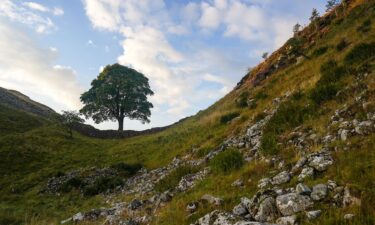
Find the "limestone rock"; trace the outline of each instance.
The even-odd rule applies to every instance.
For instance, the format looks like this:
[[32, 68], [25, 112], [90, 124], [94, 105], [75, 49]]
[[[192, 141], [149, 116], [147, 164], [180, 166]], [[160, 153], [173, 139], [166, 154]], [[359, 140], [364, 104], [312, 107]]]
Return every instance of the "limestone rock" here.
[[311, 194], [311, 198], [316, 201], [319, 201], [323, 199], [327, 196], [328, 192], [328, 188], [327, 185], [323, 184], [319, 184], [314, 186], [312, 191]]
[[312, 177], [314, 174], [314, 169], [310, 167], [304, 167], [301, 172], [299, 176], [298, 177], [298, 181], [300, 181], [300, 182], [309, 177]]
[[297, 223], [297, 216], [295, 215], [290, 215], [292, 216], [281, 217], [277, 219], [276, 223], [280, 225], [296, 225]]
[[310, 220], [311, 220], [315, 219], [321, 215], [322, 211], [320, 210], [313, 210], [315, 211], [310, 211], [306, 212], [306, 217]]
[[311, 191], [311, 189], [306, 185], [302, 183], [298, 183], [300, 184], [297, 184], [296, 189], [296, 193], [302, 195], [310, 195]]
[[273, 185], [277, 185], [289, 182], [291, 178], [290, 174], [288, 173], [290, 172], [284, 171], [280, 173], [273, 177], [271, 182]]
[[276, 198], [276, 203], [277, 207], [281, 213], [285, 216], [289, 216], [294, 214], [295, 213], [299, 212], [304, 211], [309, 208], [313, 205], [313, 203], [310, 198], [310, 197], [303, 195], [299, 195], [295, 193], [288, 193], [290, 194], [281, 195]]
[[203, 201], [205, 201], [209, 203], [210, 204], [214, 204], [212, 205], [218, 206], [222, 205], [224, 201], [223, 200], [223, 199], [216, 197], [213, 196], [208, 194], [206, 194], [202, 196], [201, 199]]

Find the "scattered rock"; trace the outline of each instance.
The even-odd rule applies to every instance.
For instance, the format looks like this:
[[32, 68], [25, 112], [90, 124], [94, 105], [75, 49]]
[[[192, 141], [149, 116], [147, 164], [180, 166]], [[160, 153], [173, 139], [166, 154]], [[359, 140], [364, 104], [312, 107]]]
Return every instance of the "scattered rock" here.
[[356, 216], [353, 214], [345, 214], [344, 217], [345, 220], [351, 220]]
[[320, 210], [313, 210], [315, 211], [310, 211], [306, 212], [306, 217], [310, 220], [311, 220], [315, 219], [321, 215], [322, 211]]
[[309, 208], [313, 205], [313, 203], [310, 198], [310, 197], [303, 195], [299, 195], [295, 193], [288, 193], [290, 194], [281, 195], [276, 198], [276, 203], [277, 207], [281, 213], [285, 216], [289, 216], [294, 214], [295, 213], [299, 212], [304, 211]]
[[172, 196], [169, 191], [167, 191], [165, 192], [160, 195], [160, 201], [164, 203], [168, 202], [172, 200]]
[[311, 193], [311, 198], [316, 201], [319, 201], [323, 199], [327, 196], [328, 192], [328, 190], [327, 185], [323, 184], [318, 184], [313, 187], [313, 189]]
[[297, 223], [297, 217], [296, 215], [292, 215], [292, 216], [281, 217], [277, 219], [276, 223], [280, 225], [296, 225]]
[[140, 201], [141, 200], [135, 199], [131, 201], [129, 205], [129, 207], [131, 210], [135, 210], [141, 207], [142, 206], [142, 202]]
[[277, 185], [289, 182], [291, 178], [290, 174], [288, 173], [290, 172], [284, 171], [280, 173], [274, 177], [273, 177], [271, 182], [273, 185]]
[[311, 193], [311, 189], [306, 185], [302, 183], [298, 183], [300, 184], [297, 184], [296, 189], [296, 193], [300, 195], [308, 195], [308, 197]]
[[245, 184], [244, 183], [242, 179], [238, 179], [232, 183], [231, 186], [236, 187], [241, 187]]
[[301, 172], [299, 176], [298, 177], [298, 181], [300, 181], [300, 182], [309, 177], [313, 177], [314, 173], [314, 169], [310, 167], [304, 167]]
[[74, 215], [73, 215], [72, 219], [74, 223], [77, 223], [83, 221], [84, 217], [84, 215], [80, 212], [78, 213]]
[[188, 213], [193, 213], [198, 209], [199, 203], [197, 202], [193, 202], [189, 203], [186, 207], [186, 211], [190, 212]]
[[320, 155], [312, 156], [312, 157], [309, 163], [309, 166], [312, 167], [318, 171], [325, 171], [328, 167], [329, 166], [333, 164], [333, 160], [331, 156], [327, 154], [318, 154]]
[[271, 185], [272, 180], [269, 178], [264, 178], [260, 180], [259, 180], [258, 184], [258, 188], [263, 189], [270, 185]]
[[263, 222], [269, 222], [274, 220], [277, 214], [277, 210], [275, 200], [273, 197], [268, 197], [259, 203], [258, 211], [256, 215], [254, 217], [256, 221]]
[[235, 222], [235, 218], [232, 214], [225, 212], [217, 210], [210, 212], [196, 221], [195, 223], [191, 224], [192, 225], [214, 225], [212, 224], [219, 225], [233, 225], [236, 221]]
[[224, 201], [223, 200], [223, 199], [215, 197], [211, 195], [207, 194], [206, 194], [202, 196], [201, 199], [203, 201], [208, 202], [208, 203], [213, 205], [218, 206], [222, 205]]
[[233, 210], [232, 211], [234, 215], [238, 216], [242, 216], [247, 214], [249, 213], [246, 207], [241, 203], [237, 205], [233, 208]]

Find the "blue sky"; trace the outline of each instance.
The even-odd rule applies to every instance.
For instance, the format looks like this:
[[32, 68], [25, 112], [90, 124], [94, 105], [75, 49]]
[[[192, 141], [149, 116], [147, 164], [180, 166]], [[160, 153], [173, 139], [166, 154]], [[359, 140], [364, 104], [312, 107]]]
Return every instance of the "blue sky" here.
[[[324, 13], [325, 0], [181, 0], [177, 1], [161, 0], [38, 0], [31, 1], [13, 0], [0, 0], [0, 86], [21, 91], [36, 100], [52, 107], [57, 111], [68, 109], [75, 110], [80, 109], [79, 95], [90, 87], [90, 83], [99, 73], [103, 66], [117, 62], [135, 69], [145, 74], [150, 80], [151, 87], [155, 93], [150, 99], [154, 105], [150, 124], [142, 124], [137, 121], [125, 121], [125, 129], [145, 129], [151, 127], [168, 125], [207, 107], [229, 92], [245, 74], [248, 68], [260, 63], [262, 52], [272, 52], [282, 45], [292, 34], [292, 26], [298, 22], [303, 25], [307, 24], [312, 8], [317, 8], [319, 12]], [[116, 123], [109, 122], [94, 126], [103, 129], [116, 129]]]

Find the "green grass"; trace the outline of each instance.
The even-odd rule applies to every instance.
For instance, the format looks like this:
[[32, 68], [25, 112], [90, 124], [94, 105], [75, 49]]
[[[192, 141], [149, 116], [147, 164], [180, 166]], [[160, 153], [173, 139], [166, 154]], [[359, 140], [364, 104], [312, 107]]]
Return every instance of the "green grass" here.
[[212, 160], [211, 159], [210, 165], [213, 171], [217, 173], [229, 173], [235, 170], [236, 170], [240, 169], [243, 165], [244, 164], [244, 160], [242, 155], [238, 150], [232, 149], [228, 149], [216, 155]]

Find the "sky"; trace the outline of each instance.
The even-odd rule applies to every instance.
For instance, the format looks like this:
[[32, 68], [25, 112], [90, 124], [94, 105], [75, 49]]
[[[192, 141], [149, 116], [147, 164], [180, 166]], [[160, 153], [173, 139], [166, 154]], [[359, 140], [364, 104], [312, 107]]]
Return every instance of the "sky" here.
[[[62, 110], [79, 110], [82, 106], [79, 99], [80, 95], [89, 89], [91, 81], [96, 78], [104, 66], [117, 63], [136, 69], [149, 78], [151, 88], [155, 94], [148, 98], [153, 104], [151, 123], [145, 124], [132, 120], [125, 120], [125, 129], [143, 130], [148, 128], [168, 125], [208, 107], [233, 89], [238, 81], [246, 74], [247, 70], [261, 62], [263, 52], [273, 52], [292, 36], [292, 27], [297, 23], [305, 26], [314, 7], [323, 15], [326, 1], [322, 0], [161, 0], [36, 0], [32, 1], [16, 0], [0, 0], [0, 87], [18, 90], [35, 100], [49, 106], [58, 112]], [[89, 119], [88, 123], [100, 129], [117, 129], [117, 122], [107, 122], [96, 125]]]

